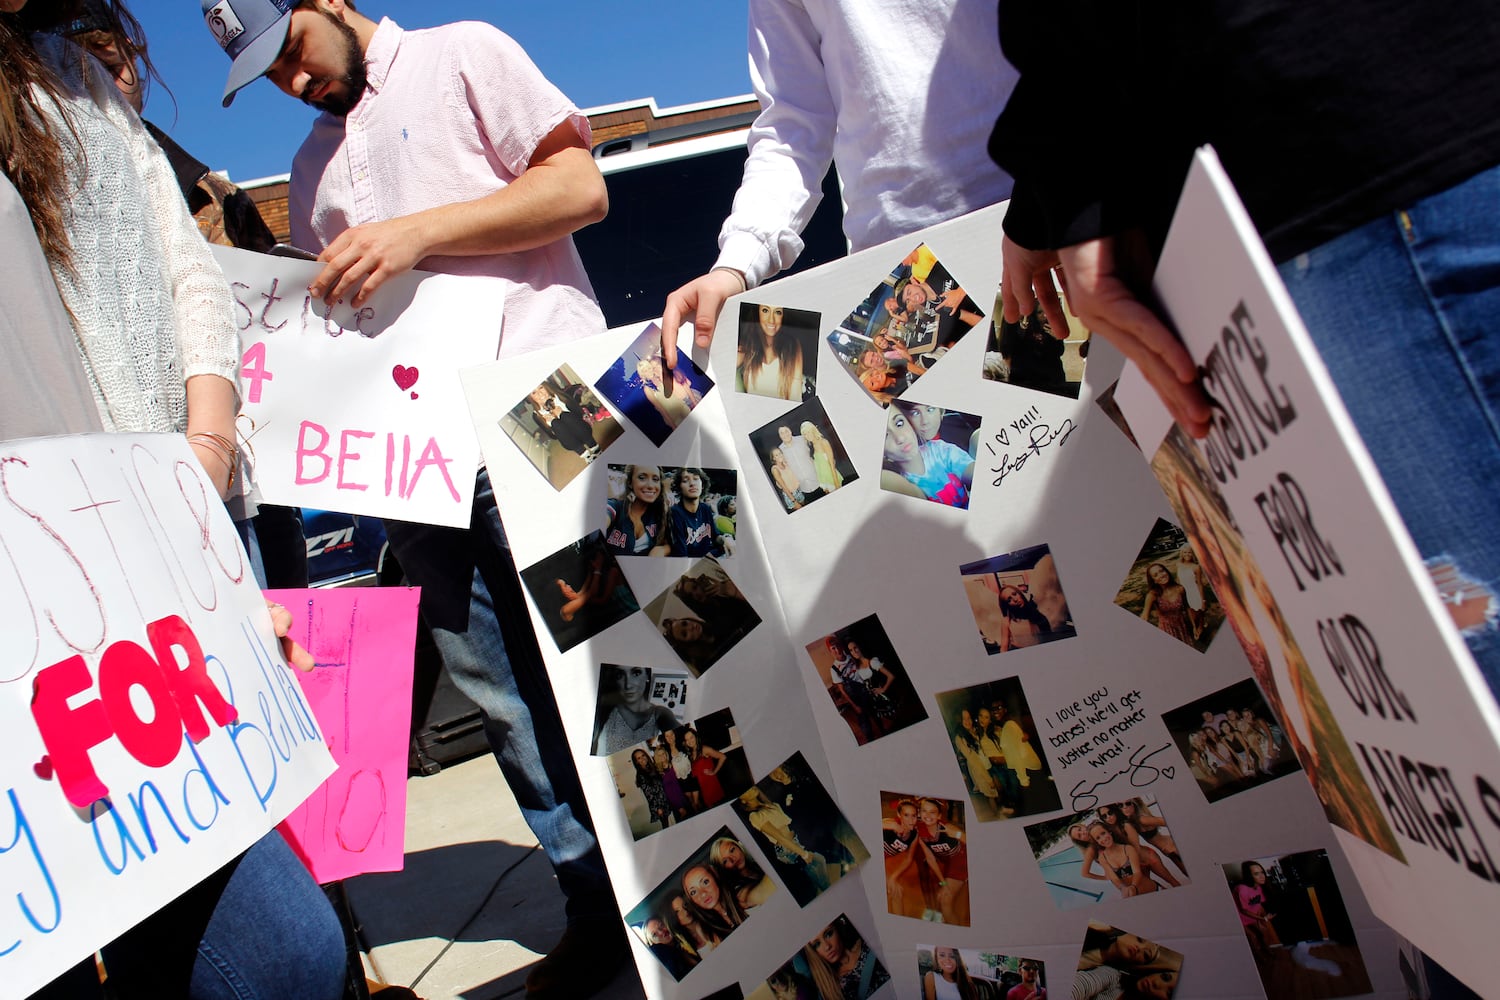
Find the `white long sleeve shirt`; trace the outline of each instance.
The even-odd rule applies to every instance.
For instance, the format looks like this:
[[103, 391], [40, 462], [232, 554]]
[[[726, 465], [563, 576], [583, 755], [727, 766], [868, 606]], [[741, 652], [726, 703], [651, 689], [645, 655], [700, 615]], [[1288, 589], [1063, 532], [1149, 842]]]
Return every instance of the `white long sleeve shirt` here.
[[742, 271], [752, 287], [792, 264], [803, 248], [800, 234], [821, 200], [821, 184], [831, 161], [837, 164], [846, 206], [843, 229], [856, 251], [1004, 200], [1012, 182], [987, 156], [987, 137], [1017, 78], [999, 51], [996, 4], [951, 0], [749, 0], [749, 42], [752, 83], [763, 107], [749, 136], [749, 155], [732, 210], [721, 231], [718, 265]]

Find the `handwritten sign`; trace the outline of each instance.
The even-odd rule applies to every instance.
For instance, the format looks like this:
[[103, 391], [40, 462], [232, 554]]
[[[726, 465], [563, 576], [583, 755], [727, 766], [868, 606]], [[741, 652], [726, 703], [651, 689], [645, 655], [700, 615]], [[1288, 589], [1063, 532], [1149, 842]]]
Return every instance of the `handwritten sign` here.
[[0, 636], [0, 722], [7, 744], [0, 777], [0, 976], [17, 995], [29, 994], [245, 850], [300, 803], [333, 769], [318, 725], [284, 661], [232, 523], [185, 441], [178, 435], [91, 435], [0, 444]]
[[1473, 914], [1494, 912], [1500, 899], [1500, 722], [1493, 699], [1440, 599], [1251, 224], [1212, 153], [1204, 151], [1193, 168], [1157, 273], [1156, 293], [1202, 369], [1218, 406], [1212, 431], [1201, 445], [1180, 434], [1137, 372], [1121, 380], [1118, 399], [1199, 555], [1266, 696], [1274, 705], [1331, 820], [1337, 825], [1356, 874], [1380, 917], [1477, 989], [1490, 982], [1490, 935]]
[[413, 273], [391, 280], [357, 312], [344, 305], [329, 309], [305, 290], [322, 265], [219, 247], [213, 249], [231, 284], [244, 352], [241, 373], [244, 406], [240, 434], [249, 443], [261, 492], [268, 501], [460, 527], [468, 525], [479, 449], [457, 375], [459, 369], [495, 358], [506, 284], [499, 279]]
[[1044, 418], [1039, 407], [1033, 404], [1017, 417], [1009, 419], [984, 444], [984, 450], [979, 457], [993, 476], [993, 487], [1001, 487], [1009, 477], [1019, 473], [1034, 459], [1039, 463], [1050, 450], [1062, 449], [1077, 428], [1072, 416]]
[[400, 871], [403, 866], [407, 763], [418, 592], [415, 588], [343, 588], [267, 592], [267, 596], [286, 607], [295, 620], [290, 634], [313, 655], [316, 666], [311, 673], [297, 675], [339, 769], [280, 826], [283, 834], [320, 884], [370, 872]]
[[[1136, 739], [1148, 716], [1142, 692], [1136, 688], [1112, 695], [1108, 686], [1101, 686], [1055, 711], [1046, 720], [1045, 738], [1062, 773], [1080, 764], [1088, 765], [1085, 775], [1069, 788], [1073, 809], [1087, 809], [1099, 804], [1101, 795], [1125, 794], [1124, 789], [1147, 787], [1160, 777], [1175, 777], [1174, 757], [1169, 754], [1170, 742], [1147, 748]], [[1116, 778], [1127, 779], [1111, 786]], [[1108, 791], [1100, 792], [1107, 785], [1111, 785]]]

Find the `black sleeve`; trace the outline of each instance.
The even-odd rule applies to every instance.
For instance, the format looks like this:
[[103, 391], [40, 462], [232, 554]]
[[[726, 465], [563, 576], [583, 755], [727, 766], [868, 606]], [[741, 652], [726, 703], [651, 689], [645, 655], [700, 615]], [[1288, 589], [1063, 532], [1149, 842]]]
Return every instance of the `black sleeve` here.
[[1007, 0], [999, 5], [1001, 48], [1021, 77], [990, 138], [991, 157], [1016, 180], [1004, 231], [1017, 243], [1032, 249], [1061, 247], [1140, 226], [1164, 232], [1194, 148], [1195, 108], [1207, 100], [1208, 83], [1194, 68], [1201, 55], [1198, 3], [1181, 0]]

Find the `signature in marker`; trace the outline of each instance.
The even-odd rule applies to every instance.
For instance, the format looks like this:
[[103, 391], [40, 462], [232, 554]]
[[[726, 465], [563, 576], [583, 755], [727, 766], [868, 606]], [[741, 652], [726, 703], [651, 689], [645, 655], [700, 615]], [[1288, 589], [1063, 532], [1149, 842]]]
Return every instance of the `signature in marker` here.
[[1128, 775], [1130, 786], [1134, 788], [1145, 788], [1164, 776], [1169, 780], [1175, 776], [1175, 765], [1156, 766], [1150, 763], [1153, 757], [1171, 748], [1170, 742], [1148, 752], [1145, 747], [1137, 747], [1132, 753], [1126, 766], [1103, 780], [1092, 784], [1086, 781], [1080, 781], [1070, 791], [1074, 811], [1083, 811], [1094, 808], [1101, 803], [1097, 791], [1123, 775]]

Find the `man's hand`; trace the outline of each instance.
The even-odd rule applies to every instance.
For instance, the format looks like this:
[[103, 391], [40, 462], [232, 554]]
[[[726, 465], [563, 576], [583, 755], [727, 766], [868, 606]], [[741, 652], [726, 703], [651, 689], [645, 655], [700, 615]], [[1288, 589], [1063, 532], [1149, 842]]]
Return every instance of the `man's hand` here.
[[1001, 291], [1003, 318], [1006, 323], [1018, 323], [1023, 316], [1030, 314], [1038, 302], [1053, 331], [1069, 329], [1053, 280], [1053, 269], [1059, 266], [1058, 252], [1049, 250], [1029, 250], [1020, 246], [1007, 236], [1002, 239], [1003, 274]]
[[1055, 251], [1024, 249], [1006, 237], [1002, 243], [1003, 262], [1002, 303], [1005, 320], [1014, 323], [1038, 301], [1055, 333], [1068, 327], [1051, 276], [1052, 267], [1058, 268], [1072, 313], [1091, 331], [1104, 336], [1137, 365], [1178, 424], [1193, 437], [1203, 437], [1209, 429], [1211, 413], [1192, 358], [1180, 341], [1134, 293], [1122, 259], [1122, 248], [1115, 237], [1100, 238]]
[[1121, 268], [1120, 246], [1114, 236], [1065, 247], [1057, 253], [1066, 281], [1065, 287], [1073, 313], [1092, 331], [1101, 334], [1134, 362], [1154, 388], [1176, 422], [1192, 436], [1205, 437], [1212, 419], [1208, 401], [1199, 381], [1196, 366], [1183, 344], [1132, 291]]
[[696, 344], [706, 348], [710, 343], [719, 313], [727, 299], [746, 290], [744, 278], [731, 270], [720, 268], [709, 272], [681, 287], [669, 295], [664, 308], [661, 329], [664, 362], [669, 370], [677, 367], [677, 341], [679, 329], [685, 316], [692, 315]]
[[362, 282], [350, 305], [357, 310], [387, 280], [410, 270], [428, 254], [420, 235], [420, 228], [413, 215], [356, 226], [340, 234], [318, 257], [326, 266], [308, 287], [313, 298], [322, 298], [331, 306], [342, 301]]
[[312, 671], [316, 665], [310, 653], [288, 635], [294, 622], [291, 613], [283, 606], [267, 599], [267, 609], [271, 617], [274, 631], [280, 641], [283, 654], [288, 663], [304, 673]]

